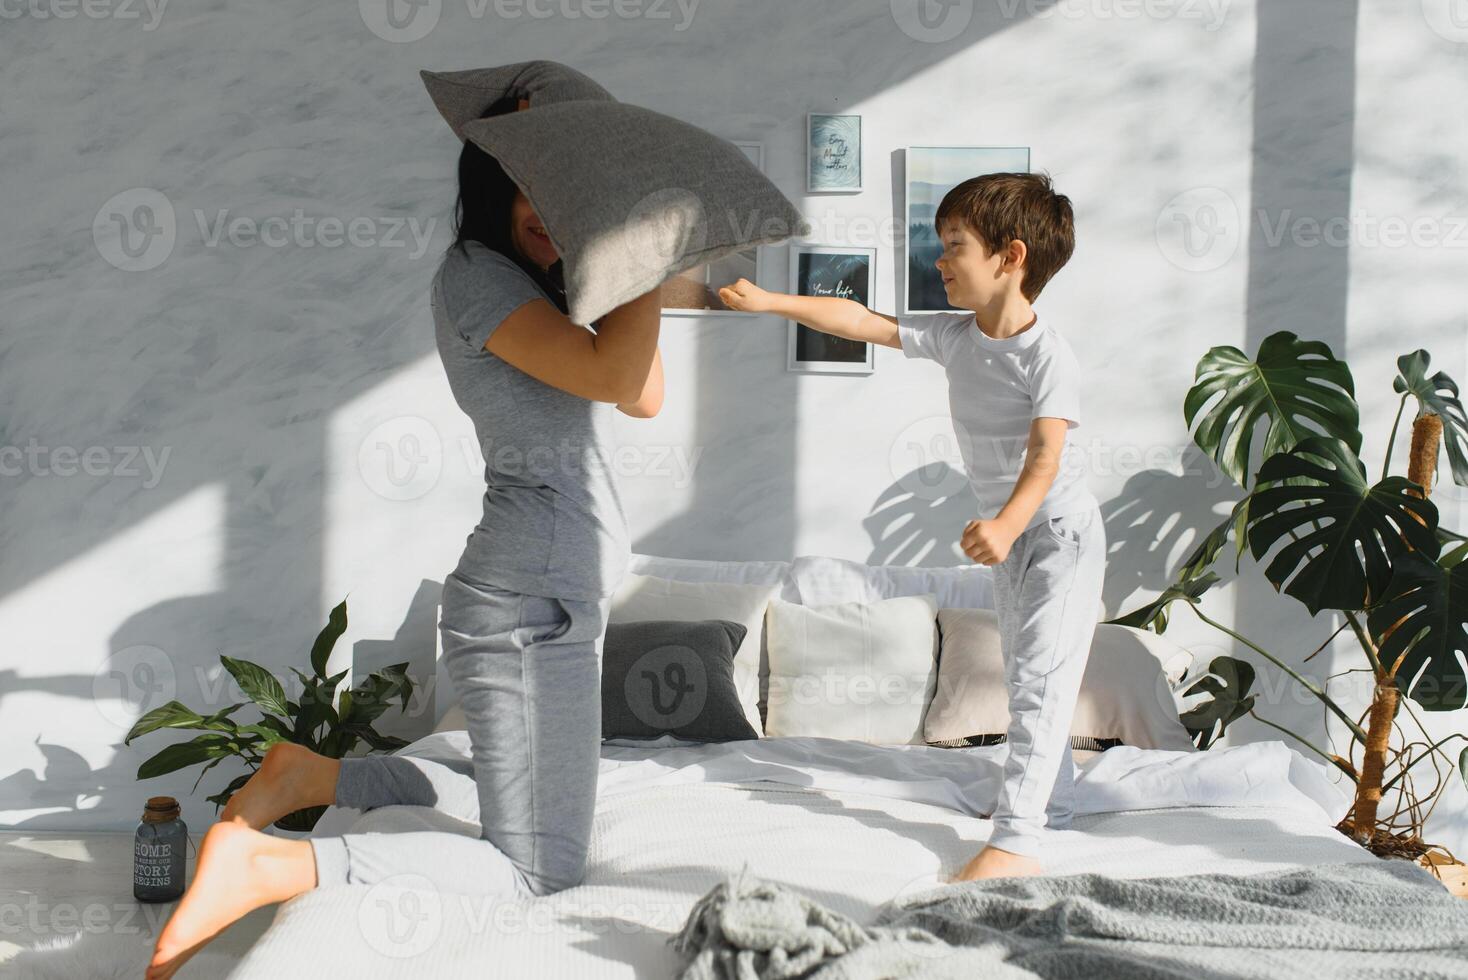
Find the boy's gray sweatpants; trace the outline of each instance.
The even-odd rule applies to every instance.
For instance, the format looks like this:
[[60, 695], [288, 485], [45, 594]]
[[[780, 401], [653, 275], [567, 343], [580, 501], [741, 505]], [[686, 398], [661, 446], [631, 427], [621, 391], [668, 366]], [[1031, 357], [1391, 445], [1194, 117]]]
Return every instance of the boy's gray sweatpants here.
[[991, 565], [1010, 711], [1003, 782], [992, 821], [995, 825], [988, 843], [996, 848], [1032, 857], [1038, 856], [1045, 828], [1062, 829], [1070, 824], [1074, 807], [1074, 767], [1069, 732], [1094, 630], [1100, 616], [1107, 539], [1098, 506], [1091, 509], [1050, 518], [1020, 534], [1004, 561]]
[[[375, 883], [398, 874], [423, 875], [443, 891], [470, 895], [539, 896], [574, 886], [583, 879], [595, 805], [601, 741], [601, 655], [609, 597], [598, 602], [524, 595], [450, 574], [444, 584], [441, 618], [442, 655], [465, 714], [480, 812], [481, 840], [449, 832], [362, 833], [309, 839], [316, 859], [318, 887], [346, 883]], [[465, 778], [465, 773], [431, 760], [389, 754], [342, 759], [335, 793], [338, 806], [364, 809], [392, 804], [431, 806]]]

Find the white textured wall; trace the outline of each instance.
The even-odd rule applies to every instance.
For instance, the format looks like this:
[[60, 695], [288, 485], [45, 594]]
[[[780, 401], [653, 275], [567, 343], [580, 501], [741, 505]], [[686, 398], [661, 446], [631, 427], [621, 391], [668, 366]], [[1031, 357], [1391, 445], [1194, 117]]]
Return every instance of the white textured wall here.
[[[620, 97], [692, 121], [729, 138], [764, 141], [768, 173], [807, 210], [822, 243], [879, 246], [877, 306], [893, 310], [900, 278], [901, 147], [910, 144], [1025, 145], [1077, 205], [1079, 249], [1042, 301], [1090, 369], [1083, 429], [1113, 545], [1107, 603], [1117, 613], [1156, 589], [1229, 493], [1188, 455], [1180, 404], [1198, 357], [1212, 344], [1254, 345], [1277, 328], [1325, 339], [1353, 358], [1373, 471], [1391, 421], [1393, 358], [1419, 344], [1466, 381], [1463, 292], [1464, 33], [1434, 5], [1323, 0], [934, 4], [926, 27], [898, 0], [439, 2], [390, 27], [377, 0], [359, 4], [112, 6], [93, 17], [60, 5], [9, 8], [0, 41], [0, 165], [7, 233], [0, 237], [0, 445], [11, 447], [0, 483], [0, 826], [52, 829], [129, 825], [148, 794], [175, 793], [197, 826], [214, 816], [202, 799], [234, 772], [221, 765], [188, 800], [195, 770], [138, 785], [132, 774], [169, 736], [118, 744], [143, 698], [202, 705], [220, 696], [220, 652], [285, 669], [301, 662], [328, 609], [349, 592], [353, 624], [337, 658], [361, 671], [406, 658], [431, 679], [436, 592], [478, 514], [481, 478], [469, 424], [452, 402], [434, 351], [425, 289], [447, 237], [457, 143], [427, 100], [415, 72], [551, 57], [583, 69]], [[946, 400], [941, 370], [882, 348], [870, 378], [786, 374], [786, 325], [771, 318], [667, 318], [662, 331], [669, 397], [656, 421], [620, 421], [630, 469], [623, 484], [638, 551], [687, 557], [778, 558], [820, 553], [870, 561], [951, 564], [968, 505], [909, 495], [910, 446], [942, 434]], [[812, 109], [864, 115], [866, 190], [858, 195], [803, 195], [803, 118]], [[1208, 610], [1296, 662], [1333, 629], [1254, 578], [1247, 588], [1220, 590]], [[128, 266], [112, 217], [166, 199], [175, 230]], [[1273, 683], [1265, 716], [1321, 741], [1320, 712]], [[210, 240], [219, 217], [292, 222], [303, 238]], [[1461, 785], [1440, 807], [1432, 831], [1462, 849], [1468, 835]], [[1300, 220], [1359, 215], [1348, 245], [1312, 244]], [[1426, 219], [1440, 238], [1394, 247], [1372, 233], [1383, 223]], [[1172, 633], [1207, 656], [1230, 648], [1178, 609]], [[1217, 209], [1219, 235], [1182, 249], [1180, 217], [1198, 223], [1203, 205]], [[1318, 676], [1360, 663], [1345, 645], [1308, 665]], [[411, 738], [426, 729], [427, 700], [387, 727]], [[770, 249], [768, 282], [785, 283], [787, 253]], [[337, 244], [331, 221], [357, 222], [356, 244]], [[1428, 719], [1438, 733], [1463, 729], [1462, 715]], [[1439, 497], [1455, 521], [1461, 494], [1445, 485]], [[1275, 736], [1245, 721], [1234, 738]]]

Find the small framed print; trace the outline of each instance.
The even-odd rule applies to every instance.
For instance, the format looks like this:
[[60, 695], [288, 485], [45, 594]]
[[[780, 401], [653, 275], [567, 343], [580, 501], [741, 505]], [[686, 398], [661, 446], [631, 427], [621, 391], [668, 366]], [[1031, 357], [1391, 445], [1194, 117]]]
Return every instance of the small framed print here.
[[[875, 280], [876, 248], [791, 245], [790, 276], [791, 292], [803, 296], [826, 296], [850, 299], [870, 308]], [[875, 367], [875, 350], [872, 344], [833, 336], [813, 329], [793, 320], [789, 324], [786, 370], [806, 373], [871, 374]]]
[[[763, 267], [763, 249], [755, 246], [689, 269], [670, 278], [663, 284], [661, 292], [664, 315], [688, 316], [720, 315], [749, 317], [755, 314], [728, 309], [719, 298], [717, 290], [744, 277], [760, 286]], [[742, 150], [760, 171], [764, 172], [763, 145], [757, 141], [730, 141]]]
[[807, 192], [854, 192], [862, 190], [862, 116], [854, 114], [831, 114], [809, 113], [807, 123]]

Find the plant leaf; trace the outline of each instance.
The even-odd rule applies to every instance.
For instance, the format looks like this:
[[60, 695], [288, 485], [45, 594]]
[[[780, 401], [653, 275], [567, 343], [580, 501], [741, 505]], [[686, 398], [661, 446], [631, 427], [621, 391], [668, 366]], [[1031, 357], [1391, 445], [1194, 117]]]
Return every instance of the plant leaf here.
[[1250, 360], [1240, 349], [1230, 346], [1213, 347], [1198, 363], [1194, 385], [1185, 396], [1184, 415], [1196, 444], [1241, 486], [1247, 486], [1253, 439], [1259, 422], [1268, 422], [1262, 450], [1263, 459], [1290, 449], [1305, 439], [1323, 434], [1341, 440], [1357, 452], [1360, 448], [1359, 415], [1350, 369], [1323, 342], [1302, 340], [1290, 331], [1279, 331], [1263, 339], [1256, 360]]
[[266, 669], [254, 663], [221, 655], [220, 660], [239, 684], [243, 692], [259, 707], [274, 714], [284, 716], [288, 714], [285, 692], [277, 679]]
[[1169, 607], [1175, 601], [1185, 601], [1196, 606], [1205, 592], [1220, 580], [1216, 573], [1208, 571], [1192, 579], [1179, 581], [1165, 589], [1155, 600], [1129, 613], [1105, 622], [1144, 629], [1153, 629], [1159, 634], [1164, 632], [1168, 623]]
[[1195, 737], [1200, 749], [1206, 749], [1211, 742], [1222, 735], [1229, 724], [1252, 709], [1257, 696], [1249, 694], [1255, 678], [1255, 669], [1245, 661], [1226, 656], [1218, 656], [1210, 662], [1207, 673], [1182, 688], [1182, 695], [1186, 697], [1204, 693], [1212, 695], [1209, 701], [1180, 715], [1184, 725]]
[[1468, 655], [1468, 561], [1468, 546], [1459, 546], [1436, 562], [1419, 553], [1404, 554], [1395, 562], [1390, 586], [1384, 599], [1368, 613], [1368, 627], [1378, 639], [1380, 660], [1389, 670], [1400, 660], [1394, 674], [1398, 688], [1428, 711], [1454, 710], [1468, 706], [1468, 678], [1457, 656]]
[[1249, 497], [1245, 496], [1235, 504], [1228, 516], [1202, 539], [1196, 548], [1183, 562], [1178, 573], [1178, 582], [1187, 582], [1198, 578], [1213, 565], [1232, 533], [1235, 541], [1235, 570], [1237, 574], [1239, 561], [1244, 549], [1246, 540], [1244, 532], [1247, 521]]
[[137, 779], [146, 779], [169, 773], [187, 766], [230, 754], [236, 746], [227, 736], [218, 734], [203, 734], [191, 741], [170, 745], [140, 765], [137, 774]]
[[342, 718], [359, 723], [371, 722], [383, 714], [387, 709], [391, 700], [396, 697], [401, 700], [402, 707], [405, 711], [413, 689], [413, 682], [407, 674], [408, 662], [388, 666], [372, 673], [350, 692], [350, 712], [343, 711]]
[[124, 738], [124, 745], [128, 744], [134, 738], [162, 728], [176, 728], [196, 725], [204, 719], [177, 700], [173, 700], [148, 712], [136, 721]]
[[1468, 486], [1468, 416], [1459, 398], [1459, 386], [1443, 371], [1427, 376], [1431, 356], [1423, 348], [1397, 358], [1399, 374], [1393, 383], [1394, 390], [1400, 393], [1409, 393], [1417, 398], [1421, 410], [1437, 414], [1443, 421], [1443, 440], [1450, 463], [1454, 481], [1461, 486]]
[[[239, 727], [238, 733], [242, 735], [254, 735], [259, 737], [267, 748], [271, 745], [278, 742], [289, 741], [276, 727], [263, 723]], [[257, 740], [250, 740], [252, 744]]]
[[245, 785], [245, 784], [255, 773], [252, 771], [236, 776], [220, 793], [205, 797], [206, 801], [215, 803], [217, 808], [222, 807], [227, 804], [232, 795]]
[[310, 662], [314, 672], [318, 676], [324, 677], [327, 662], [336, 642], [344, 633], [348, 624], [346, 599], [345, 599], [330, 612], [327, 624], [319, 633], [313, 645], [310, 657]]
[[1264, 570], [1275, 587], [1303, 602], [1313, 615], [1324, 609], [1362, 611], [1386, 591], [1391, 577], [1393, 560], [1410, 549], [1437, 555], [1437, 510], [1431, 502], [1413, 492], [1421, 489], [1403, 477], [1390, 477], [1374, 485], [1368, 484], [1363, 465], [1349, 446], [1334, 439], [1306, 439], [1291, 451], [1269, 457], [1258, 472], [1261, 486], [1253, 492], [1249, 513], [1248, 541], [1253, 556], [1260, 561], [1276, 545], [1288, 538]]
[[411, 743], [399, 737], [377, 733], [370, 725], [350, 723], [342, 725], [340, 731], [359, 737], [374, 749], [385, 751], [393, 751]]

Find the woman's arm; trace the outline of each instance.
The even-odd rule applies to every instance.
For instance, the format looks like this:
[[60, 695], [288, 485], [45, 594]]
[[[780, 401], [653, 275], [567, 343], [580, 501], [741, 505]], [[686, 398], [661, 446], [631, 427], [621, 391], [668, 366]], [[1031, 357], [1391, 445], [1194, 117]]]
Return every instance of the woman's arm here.
[[637, 418], [651, 418], [657, 415], [663, 403], [664, 387], [664, 378], [660, 351], [655, 350], [652, 366], [642, 393], [636, 401], [628, 403], [619, 403], [617, 407], [626, 415]]
[[487, 350], [540, 381], [583, 398], [620, 404], [639, 402], [647, 385], [656, 353], [661, 313], [660, 286], [604, 315], [596, 333], [572, 322], [546, 299], [534, 299], [515, 310], [495, 329], [484, 345]]

